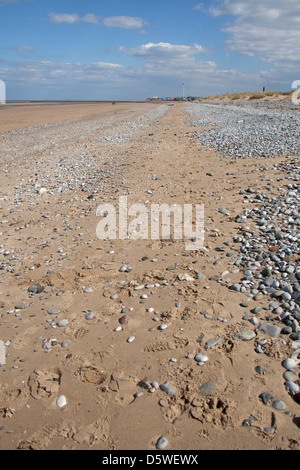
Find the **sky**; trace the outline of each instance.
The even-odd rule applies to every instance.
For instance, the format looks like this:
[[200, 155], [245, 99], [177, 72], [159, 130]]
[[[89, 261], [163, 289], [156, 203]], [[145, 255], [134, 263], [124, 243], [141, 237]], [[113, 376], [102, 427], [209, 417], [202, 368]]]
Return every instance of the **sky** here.
[[294, 0], [150, 0], [0, 0], [0, 79], [6, 83], [6, 100], [143, 100], [151, 97], [202, 96], [249, 91], [273, 90], [280, 91], [292, 91], [292, 82], [300, 79], [300, 0]]

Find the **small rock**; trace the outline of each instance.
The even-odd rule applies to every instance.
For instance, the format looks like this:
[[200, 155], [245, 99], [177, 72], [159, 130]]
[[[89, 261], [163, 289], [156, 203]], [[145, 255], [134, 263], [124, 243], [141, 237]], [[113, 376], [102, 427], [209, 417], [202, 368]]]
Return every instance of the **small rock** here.
[[260, 366], [256, 366], [255, 369], [256, 372], [261, 375], [265, 373], [265, 368], [263, 366], [259, 365]]
[[295, 360], [291, 358], [288, 358], [284, 360], [282, 364], [286, 369], [291, 370], [295, 368], [296, 366], [296, 362]]
[[298, 392], [299, 392], [299, 388], [298, 384], [292, 381], [287, 381], [285, 384], [286, 389], [294, 395], [295, 394]]
[[199, 387], [199, 391], [201, 395], [209, 395], [215, 391], [217, 389], [212, 381], [209, 381], [203, 384]]
[[178, 275], [179, 280], [194, 281], [195, 279], [187, 273], [183, 273]]
[[169, 381], [166, 381], [166, 382], [160, 385], [161, 390], [163, 390], [167, 395], [172, 396], [176, 394], [176, 390], [171, 386]]
[[89, 320], [93, 319], [95, 315], [94, 312], [93, 312], [89, 310], [85, 315], [85, 319], [88, 320]]
[[161, 450], [166, 448], [168, 444], [168, 440], [165, 436], [161, 436], [158, 440], [156, 444], [156, 448], [160, 450]]
[[248, 341], [252, 339], [256, 336], [255, 332], [252, 330], [245, 330], [236, 334], [235, 337], [236, 337], [242, 340], [247, 341]]
[[269, 404], [274, 398], [271, 394], [267, 392], [264, 392], [259, 395], [259, 396], [265, 405]]
[[258, 328], [258, 330], [262, 330], [265, 333], [272, 337], [278, 337], [281, 331], [281, 328], [277, 326], [270, 323], [262, 323]]
[[70, 322], [66, 319], [64, 319], [60, 320], [57, 324], [57, 326], [62, 327], [64, 327], [68, 325], [69, 323]]
[[47, 312], [47, 313], [51, 315], [54, 314], [58, 314], [62, 312], [58, 309], [54, 307], [52, 307], [48, 309]]
[[62, 408], [67, 405], [67, 400], [65, 396], [64, 395], [60, 395], [57, 399], [56, 401], [56, 405], [60, 408]]
[[214, 346], [218, 344], [223, 341], [223, 337], [218, 337], [220, 338], [212, 339], [208, 340], [205, 344], [204, 346], [205, 348], [209, 348]]
[[44, 291], [44, 287], [42, 286], [38, 283], [37, 283], [33, 285], [28, 288], [28, 292], [30, 292], [36, 294], [40, 293]]
[[206, 355], [202, 354], [196, 354], [194, 358], [196, 362], [204, 363], [205, 362], [209, 359], [208, 358]]
[[278, 410], [285, 410], [286, 408], [286, 404], [281, 400], [274, 400], [274, 402], [272, 404], [273, 407]]
[[130, 318], [128, 315], [126, 315], [122, 316], [119, 320], [119, 323], [122, 325], [127, 324], [129, 322]]

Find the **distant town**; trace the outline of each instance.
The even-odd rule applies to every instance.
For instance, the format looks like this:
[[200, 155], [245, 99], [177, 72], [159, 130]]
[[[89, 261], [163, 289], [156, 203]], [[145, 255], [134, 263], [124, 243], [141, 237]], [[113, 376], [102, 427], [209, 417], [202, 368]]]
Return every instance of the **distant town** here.
[[151, 98], [147, 98], [147, 101], [194, 101], [200, 99], [197, 97], [190, 96], [186, 97], [165, 97], [163, 98], [155, 96]]

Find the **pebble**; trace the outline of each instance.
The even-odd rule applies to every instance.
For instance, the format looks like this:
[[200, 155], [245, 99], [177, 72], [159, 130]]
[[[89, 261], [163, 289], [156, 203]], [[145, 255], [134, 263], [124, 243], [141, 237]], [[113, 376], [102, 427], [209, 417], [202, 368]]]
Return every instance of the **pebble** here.
[[248, 341], [252, 339], [257, 336], [256, 335], [255, 332], [251, 330], [245, 330], [235, 334], [235, 338], [236, 337], [244, 341]]
[[160, 385], [161, 390], [165, 392], [167, 395], [172, 396], [176, 394], [176, 390], [172, 387], [169, 381], [166, 381], [166, 382]]
[[206, 396], [212, 394], [215, 390], [216, 392], [216, 388], [213, 382], [211, 381], [207, 381], [199, 387], [199, 393]]
[[201, 363], [203, 363], [207, 361], [208, 359], [208, 357], [206, 355], [202, 354], [196, 354], [194, 358], [196, 362]]
[[35, 294], [42, 293], [44, 291], [44, 287], [42, 286], [38, 283], [33, 285], [28, 288], [28, 292], [34, 293]]
[[67, 400], [65, 396], [64, 395], [60, 395], [57, 399], [56, 401], [56, 405], [60, 408], [62, 408], [66, 406], [67, 402]]
[[127, 324], [129, 322], [130, 318], [128, 315], [126, 315], [122, 316], [119, 320], [119, 323], [122, 325]]
[[296, 366], [296, 362], [295, 360], [291, 358], [288, 358], [284, 360], [282, 364], [283, 366], [284, 367], [289, 370], [293, 370]]
[[299, 387], [295, 382], [291, 381], [287, 381], [285, 384], [286, 390], [287, 390], [293, 394], [293, 395], [298, 392], [299, 392]]
[[54, 314], [58, 314], [62, 312], [58, 309], [54, 307], [52, 307], [48, 309], [47, 312], [47, 313], [51, 315]]
[[144, 288], [146, 286], [142, 285], [137, 285], [139, 286], [136, 286], [135, 285], [134, 290], [140, 290]]
[[298, 379], [297, 375], [294, 371], [286, 370], [283, 374], [284, 379], [287, 381], [294, 381]]
[[195, 280], [192, 276], [187, 273], [181, 273], [183, 274], [179, 274], [178, 277], [179, 280], [184, 281], [184, 280], [187, 281], [193, 281]]
[[267, 392], [264, 392], [259, 395], [259, 396], [265, 405], [267, 405], [273, 401], [274, 400], [274, 396], [271, 394]]
[[206, 342], [204, 346], [206, 349], [214, 346], [222, 342], [223, 341], [223, 337], [222, 336], [220, 337], [215, 339], [211, 339], [207, 341]]
[[256, 366], [255, 369], [255, 370], [258, 374], [263, 375], [265, 373], [265, 369], [264, 366], [258, 365], [260, 366]]
[[88, 311], [85, 315], [85, 319], [88, 320], [92, 320], [95, 316], [94, 312], [92, 311]]
[[277, 409], [278, 410], [285, 410], [287, 406], [286, 405], [284, 401], [280, 400], [274, 400], [274, 402], [272, 404], [273, 408]]
[[161, 450], [165, 449], [168, 445], [168, 443], [169, 443], [167, 438], [166, 437], [162, 435], [158, 440], [156, 444], [156, 448], [159, 450]]
[[69, 323], [70, 322], [66, 319], [64, 319], [60, 320], [57, 324], [57, 326], [62, 327], [64, 327], [68, 325]]
[[262, 323], [258, 328], [258, 330], [261, 330], [272, 337], [278, 337], [281, 331], [281, 328], [278, 326], [273, 324], [267, 323]]

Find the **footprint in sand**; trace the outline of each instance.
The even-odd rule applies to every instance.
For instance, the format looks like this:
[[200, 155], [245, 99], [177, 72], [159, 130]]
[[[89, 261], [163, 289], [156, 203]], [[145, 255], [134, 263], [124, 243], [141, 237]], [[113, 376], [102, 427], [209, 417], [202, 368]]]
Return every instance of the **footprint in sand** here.
[[107, 378], [107, 374], [103, 370], [96, 367], [92, 365], [82, 365], [76, 375], [80, 377], [80, 378], [83, 382], [87, 382], [92, 384], [99, 385], [103, 383], [106, 379]]
[[30, 393], [32, 397], [38, 399], [42, 399], [49, 398], [58, 393], [62, 375], [60, 370], [57, 368], [50, 370], [37, 370], [31, 374], [29, 378], [28, 383], [30, 389]]

